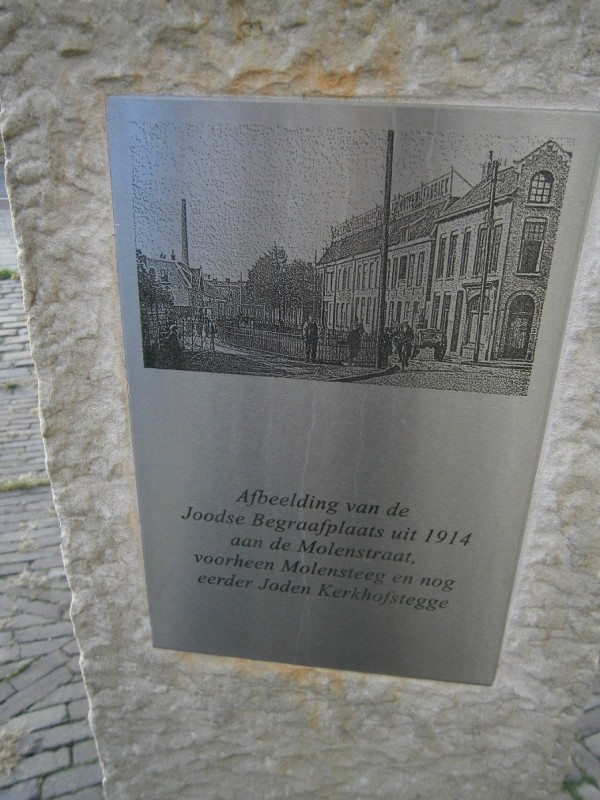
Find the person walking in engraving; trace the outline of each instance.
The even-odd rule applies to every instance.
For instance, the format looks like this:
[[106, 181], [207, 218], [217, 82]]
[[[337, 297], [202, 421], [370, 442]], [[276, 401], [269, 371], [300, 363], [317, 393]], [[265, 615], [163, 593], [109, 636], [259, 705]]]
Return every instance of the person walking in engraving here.
[[206, 338], [210, 340], [210, 350], [214, 352], [215, 350], [215, 338], [217, 330], [214, 322], [211, 318], [206, 321], [205, 332]]
[[179, 369], [183, 368], [183, 351], [177, 335], [177, 328], [176, 324], [170, 324], [168, 330], [167, 334], [162, 341], [160, 347], [160, 363], [161, 367], [171, 369]]
[[390, 328], [385, 328], [380, 343], [381, 360], [384, 368], [388, 367], [388, 361], [393, 351], [393, 343], [392, 334]]
[[348, 363], [353, 365], [358, 357], [360, 349], [362, 337], [365, 331], [362, 321], [356, 320], [353, 325], [348, 335], [349, 358]]
[[316, 356], [319, 337], [319, 330], [318, 325], [313, 314], [310, 314], [302, 329], [302, 337], [304, 342], [305, 352], [305, 361], [313, 363], [316, 361]]
[[414, 345], [414, 332], [408, 322], [405, 321], [401, 324], [399, 332], [396, 338], [397, 353], [401, 363], [403, 372], [408, 366], [409, 360], [412, 354]]

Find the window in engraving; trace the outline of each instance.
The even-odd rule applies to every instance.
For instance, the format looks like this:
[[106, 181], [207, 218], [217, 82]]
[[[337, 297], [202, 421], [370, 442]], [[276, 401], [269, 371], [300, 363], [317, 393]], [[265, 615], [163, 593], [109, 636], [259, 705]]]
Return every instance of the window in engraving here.
[[485, 257], [487, 234], [487, 229], [485, 225], [481, 225], [478, 230], [476, 250], [473, 271], [473, 275], [480, 275], [483, 269]]
[[492, 234], [490, 261], [489, 272], [493, 273], [497, 272], [499, 254], [502, 232], [502, 223], [495, 225]]
[[548, 204], [551, 200], [554, 178], [551, 172], [545, 171], [539, 171], [532, 178], [529, 191], [528, 201], [532, 203], [544, 204]]
[[446, 248], [446, 237], [442, 236], [439, 243], [438, 256], [436, 270], [436, 278], [442, 278], [443, 276], [444, 265]]
[[546, 220], [526, 219], [524, 224], [518, 272], [528, 274], [537, 273], [539, 270], [546, 231]]
[[466, 229], [464, 233], [463, 241], [462, 245], [460, 267], [459, 271], [459, 275], [462, 276], [466, 275], [467, 271], [469, 256], [470, 247], [471, 233], [470, 229]]
[[447, 277], [454, 277], [456, 258], [457, 249], [458, 233], [454, 231], [451, 235], [450, 239], [448, 257], [447, 269], [446, 273]]
[[407, 266], [408, 257], [405, 255], [400, 258], [399, 277], [399, 282], [406, 280]]
[[454, 352], [458, 349], [459, 334], [461, 321], [463, 302], [463, 292], [459, 291], [456, 296], [452, 334], [450, 350]]
[[415, 254], [411, 254], [409, 258], [408, 276], [407, 283], [408, 286], [412, 286], [414, 281], [415, 263], [416, 258]]
[[440, 298], [439, 294], [434, 294], [432, 307], [431, 320], [431, 328], [437, 328], [437, 320], [440, 302]]
[[425, 252], [421, 251], [418, 255], [417, 269], [416, 282], [416, 286], [421, 286], [423, 282], [424, 264], [425, 256]]

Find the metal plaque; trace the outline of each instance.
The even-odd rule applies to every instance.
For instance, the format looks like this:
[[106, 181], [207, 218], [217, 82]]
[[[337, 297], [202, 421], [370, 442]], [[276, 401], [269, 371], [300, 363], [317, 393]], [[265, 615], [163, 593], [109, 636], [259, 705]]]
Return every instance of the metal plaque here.
[[154, 642], [158, 647], [329, 668], [484, 684], [494, 679], [598, 157], [598, 118], [592, 114], [351, 102], [115, 97], [107, 104], [121, 299], [145, 569]]

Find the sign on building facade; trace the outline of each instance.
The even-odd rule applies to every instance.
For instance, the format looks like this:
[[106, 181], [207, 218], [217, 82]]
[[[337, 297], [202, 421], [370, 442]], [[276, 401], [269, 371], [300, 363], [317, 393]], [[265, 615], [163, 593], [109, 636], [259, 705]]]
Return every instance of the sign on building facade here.
[[596, 116], [538, 111], [410, 107], [375, 104], [129, 97], [109, 100], [109, 127], [119, 270], [143, 545], [153, 635], [156, 646], [314, 666], [488, 684], [494, 677], [595, 172], [598, 147]]

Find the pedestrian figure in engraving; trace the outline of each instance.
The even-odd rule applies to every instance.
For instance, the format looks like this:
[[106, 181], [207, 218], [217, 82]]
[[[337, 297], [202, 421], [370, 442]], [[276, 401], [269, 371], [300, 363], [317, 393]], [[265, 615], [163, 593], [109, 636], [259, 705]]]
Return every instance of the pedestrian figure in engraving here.
[[305, 352], [305, 361], [313, 363], [316, 361], [316, 356], [319, 337], [319, 330], [318, 325], [313, 314], [310, 314], [307, 320], [304, 324], [302, 332], [302, 337], [304, 342]]
[[401, 325], [397, 336], [395, 337], [396, 341], [397, 353], [404, 372], [408, 366], [409, 360], [412, 355], [414, 346], [414, 332], [408, 322], [404, 321]]
[[210, 350], [214, 352], [215, 348], [216, 325], [212, 319], [207, 319], [205, 326], [205, 338], [210, 339]]
[[201, 314], [196, 325], [196, 329], [200, 345], [200, 350], [203, 350], [204, 346], [204, 318]]
[[171, 369], [181, 369], [183, 366], [183, 351], [177, 335], [177, 328], [176, 324], [170, 324], [168, 330], [167, 334], [162, 341], [160, 345], [160, 363], [161, 367]]
[[380, 344], [380, 350], [382, 358], [382, 364], [387, 367], [389, 358], [392, 354], [393, 348], [392, 334], [390, 328], [385, 328], [382, 337]]
[[353, 324], [348, 336], [349, 357], [348, 362], [350, 364], [354, 364], [358, 357], [360, 349], [362, 337], [365, 331], [362, 321], [356, 320]]

